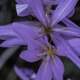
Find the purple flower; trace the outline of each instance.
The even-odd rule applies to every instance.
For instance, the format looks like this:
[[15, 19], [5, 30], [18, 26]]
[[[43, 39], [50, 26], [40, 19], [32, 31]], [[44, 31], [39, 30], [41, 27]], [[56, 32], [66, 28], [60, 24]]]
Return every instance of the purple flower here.
[[[14, 23], [5, 27], [0, 27], [0, 38], [5, 40], [0, 46], [5, 47], [11, 47], [17, 45], [27, 45], [28, 47], [28, 49], [24, 51], [20, 54], [20, 58], [22, 58], [22, 59], [32, 63], [33, 62], [37, 61], [41, 59], [42, 59], [42, 63], [37, 73], [36, 78], [35, 80], [52, 80], [50, 79], [59, 80], [63, 80], [64, 67], [62, 62], [61, 61], [59, 57], [62, 56], [69, 58], [72, 62], [74, 62], [80, 69], [80, 59], [72, 47], [73, 45], [70, 43], [76, 38], [80, 38], [80, 30], [79, 32], [78, 27], [75, 27], [74, 23], [72, 28], [72, 23], [70, 26], [69, 22], [70, 21], [66, 18], [74, 8], [74, 7], [76, 4], [77, 0], [70, 0], [69, 2], [66, 0], [63, 2], [59, 2], [58, 6], [54, 12], [53, 12], [51, 16], [48, 15], [46, 11], [44, 11], [43, 6], [43, 4], [41, 0], [27, 0], [32, 10], [39, 21], [37, 23], [39, 24], [35, 25], [36, 24], [35, 22], [33, 23], [24, 22], [20, 23]], [[61, 21], [63, 22], [67, 25], [65, 26], [63, 26], [57, 23]], [[71, 42], [69, 41], [72, 40]], [[58, 74], [58, 78], [57, 76]]]
[[[67, 0], [64, 1], [64, 0], [59, 1], [59, 0], [40, 0], [41, 2], [43, 2], [42, 4], [44, 4], [45, 7], [47, 7], [45, 8], [47, 10], [48, 7], [48, 10], [53, 12], [53, 10], [49, 7], [53, 5], [57, 5], [57, 8], [55, 10], [53, 14], [54, 14], [54, 18], [53, 19], [55, 18], [58, 18], [59, 19], [60, 16], [61, 16], [61, 18], [64, 18], [67, 14], [70, 14], [70, 15], [74, 13], [74, 11], [73, 9], [78, 1], [78, 0], [69, 0], [68, 2]], [[32, 5], [33, 3], [31, 2], [31, 0], [16, 0], [17, 3], [19, 3], [17, 4], [16, 9], [17, 10], [17, 13], [19, 16], [26, 16], [26, 15], [30, 15], [31, 14], [31, 15], [34, 15], [33, 11], [34, 12], [31, 7], [31, 5], [34, 6]], [[37, 3], [37, 1], [40, 1], [38, 0], [36, 1], [34, 0], [34, 4], [36, 2]], [[70, 14], [71, 11], [73, 12]], [[38, 12], [40, 9], [38, 9]], [[63, 15], [63, 14], [66, 14], [66, 15]], [[30, 3], [28, 3], [29, 1]], [[56, 15], [58, 15], [57, 17]], [[65, 6], [63, 7], [63, 6]], [[67, 10], [69, 10], [67, 11]], [[59, 11], [61, 11], [59, 12]], [[60, 13], [60, 12], [62, 12]], [[50, 9], [51, 9], [51, 10]], [[55, 20], [56, 21], [56, 20]], [[59, 21], [58, 22], [59, 22]]]
[[[74, 38], [79, 38], [80, 36], [80, 32], [78, 32], [72, 27], [68, 27], [67, 25], [67, 29], [65, 26], [60, 26], [62, 25], [56, 24], [59, 22], [67, 16], [71, 11], [74, 6], [73, 4], [70, 9], [69, 8], [68, 6], [71, 5], [69, 1], [67, 5], [65, 6], [67, 7], [62, 8], [62, 3], [58, 6], [61, 6], [60, 8], [58, 7], [52, 15], [52, 21], [50, 21], [50, 17], [49, 19], [48, 14], [45, 13], [42, 6], [42, 2], [39, 0], [34, 0], [33, 4], [31, 1], [33, 0], [30, 0], [29, 5], [31, 5], [33, 11], [35, 15], [40, 21], [43, 25], [42, 26], [42, 35], [46, 35], [47, 37], [51, 37], [51, 40], [54, 42], [55, 46], [51, 45], [50, 42], [45, 39], [41, 40], [41, 44], [38, 37], [38, 40], [34, 41], [34, 40], [30, 42], [30, 44], [28, 46], [28, 50], [23, 52], [23, 53], [19, 56], [23, 59], [30, 62], [34, 62], [39, 60], [42, 59], [43, 61], [41, 66], [40, 67], [36, 77], [36, 80], [42, 80], [46, 79], [47, 80], [51, 80], [53, 78], [55, 80], [63, 80], [63, 78], [64, 68], [62, 63], [58, 57], [56, 56], [64, 56], [68, 58], [72, 61], [80, 68], [80, 60], [76, 53], [75, 52], [71, 47], [69, 43], [66, 39], [67, 38], [67, 39]], [[69, 12], [67, 12], [67, 10], [68, 8], [69, 10]], [[63, 4], [64, 5], [65, 5], [65, 1]], [[64, 12], [65, 10], [66, 12], [66, 13]], [[57, 11], [60, 10], [59, 12]], [[58, 77], [56, 76], [59, 75]], [[54, 28], [53, 26], [54, 24]], [[66, 35], [66, 38], [65, 37]]]
[[[21, 53], [20, 58], [22, 58], [22, 59], [31, 63], [37, 61], [41, 59], [43, 60], [41, 65], [36, 76], [36, 80], [42, 80], [46, 79], [47, 80], [51, 80], [53, 78], [55, 80], [63, 80], [64, 67], [61, 61], [58, 56], [64, 56], [70, 59], [71, 60], [80, 68], [80, 60], [76, 53], [71, 48], [66, 40], [63, 39], [59, 34], [55, 34], [54, 38], [55, 40], [56, 48], [48, 42], [46, 38], [44, 39], [41, 38], [37, 40], [34, 40], [29, 43], [28, 44], [28, 50], [25, 51]], [[58, 78], [57, 76], [58, 74]]]
[[[36, 76], [36, 79], [34, 80], [42, 80], [46, 79], [47, 80], [51, 80], [53, 78], [55, 80], [63, 80], [63, 76], [64, 70], [63, 64], [59, 58], [58, 56], [57, 58], [57, 54], [59, 56], [62, 54], [57, 53], [56, 48], [53, 46], [48, 42], [46, 36], [43, 40], [42, 38], [36, 40], [32, 40], [29, 44], [28, 42], [28, 50], [22, 52], [20, 56], [21, 59], [22, 57], [22, 59], [32, 63], [33, 62], [37, 61], [41, 59], [43, 60], [41, 65]], [[58, 77], [56, 76], [59, 75]], [[63, 54], [64, 56], [64, 53]]]
[[[74, 50], [71, 48], [69, 44], [67, 39], [69, 38], [72, 37], [74, 39], [78, 37], [80, 37], [79, 32], [78, 32], [74, 30], [78, 30], [76, 27], [76, 29], [72, 27], [71, 29], [69, 26], [69, 29], [65, 27], [60, 27], [60, 25], [58, 25], [52, 30], [55, 30], [51, 33], [52, 39], [55, 44], [55, 46], [50, 44], [47, 39], [46, 36], [42, 35], [45, 33], [42, 31], [44, 28], [44, 27], [41, 28], [40, 29], [38, 23], [36, 26], [34, 23], [32, 24], [28, 22], [24, 23], [15, 23], [8, 25], [0, 27], [0, 38], [5, 40], [7, 41], [5, 41], [0, 45], [3, 47], [11, 47], [17, 45], [28, 45], [28, 50], [22, 52], [20, 56], [20, 58], [21, 58], [29, 62], [34, 62], [39, 60], [42, 59], [43, 61], [41, 65], [37, 74], [36, 79], [40, 80], [43, 79], [41, 80], [45, 79], [48, 80], [52, 78], [55, 79], [60, 80], [64, 79], [63, 78], [64, 68], [62, 63], [58, 56], [63, 56], [67, 57], [71, 60], [80, 68], [80, 61], [77, 55], [78, 54], [75, 54]], [[68, 38], [65, 40], [65, 36], [64, 38], [61, 34], [67, 35]], [[64, 28], [68, 30], [67, 31], [65, 30], [64, 29]], [[68, 32], [69, 34], [69, 35], [67, 34]], [[56, 76], [59, 75], [59, 77]], [[59, 67], [57, 66], [60, 65]], [[44, 33], [41, 33], [42, 32]], [[54, 78], [53, 77], [54, 75]]]

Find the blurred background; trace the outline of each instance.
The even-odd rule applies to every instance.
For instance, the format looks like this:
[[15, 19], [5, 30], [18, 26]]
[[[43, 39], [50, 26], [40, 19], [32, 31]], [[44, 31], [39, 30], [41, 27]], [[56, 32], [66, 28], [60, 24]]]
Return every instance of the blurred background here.
[[[0, 80], [20, 80], [20, 79], [16, 74], [13, 68], [15, 64], [20, 67], [26, 67], [31, 68], [36, 72], [41, 62], [42, 61], [39, 61], [35, 63], [31, 64], [20, 59], [19, 56], [20, 52], [25, 49], [26, 49], [25, 46], [16, 46], [18, 47], [8, 48], [10, 49], [6, 48], [0, 48]], [[26, 20], [24, 19], [32, 20], [35, 18], [31, 16], [21, 17], [17, 16], [16, 9], [16, 4], [15, 0], [0, 0], [0, 26], [3, 25], [5, 25], [11, 23], [15, 21]], [[71, 61], [66, 58], [61, 57], [61, 58], [63, 62], [65, 67], [64, 80], [80, 80], [80, 69], [77, 68]], [[80, 26], [80, 0], [76, 6], [75, 13], [70, 19], [75, 23]], [[1, 40], [0, 43], [2, 42]]]

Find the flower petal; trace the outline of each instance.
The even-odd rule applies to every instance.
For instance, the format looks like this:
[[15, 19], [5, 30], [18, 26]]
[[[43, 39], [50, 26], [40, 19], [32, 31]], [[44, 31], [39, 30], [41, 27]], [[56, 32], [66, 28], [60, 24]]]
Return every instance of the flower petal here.
[[[58, 33], [54, 32], [51, 36], [52, 39], [56, 47], [56, 55], [61, 56], [65, 56], [64, 52], [65, 53], [66, 52], [65, 49], [62, 44], [62, 41], [59, 40], [59, 36], [61, 36], [56, 34]], [[66, 47], [66, 46], [65, 45], [65, 47]]]
[[[77, 56], [77, 54], [75, 54], [74, 52], [69, 50], [68, 52], [69, 52], [68, 54], [65, 55], [68, 57], [73, 63], [76, 64], [77, 67], [80, 68], [80, 59], [79, 56]], [[70, 54], [69, 54], [70, 53]]]
[[20, 78], [22, 80], [30, 80], [30, 78], [32, 75], [33, 74], [34, 74], [32, 70], [25, 68], [20, 68], [16, 66], [14, 66], [14, 69], [16, 73]]
[[25, 44], [22, 40], [18, 38], [19, 39], [15, 38], [17, 39], [13, 39], [7, 40], [0, 44], [0, 47], [10, 47], [8, 48], [18, 46], [25, 45]]
[[[58, 33], [63, 35], [67, 37], [80, 37], [80, 31], [79, 30], [77, 30], [77, 28], [73, 28], [73, 27], [65, 27], [63, 26], [61, 27], [61, 25], [55, 25], [58, 26], [55, 28], [53, 30]], [[58, 27], [58, 28], [57, 28]]]
[[[35, 40], [36, 38], [39, 37], [40, 34], [39, 32], [40, 32], [40, 29], [37, 26], [34, 25], [26, 22], [26, 24], [20, 22], [13, 23], [5, 26], [0, 26], [0, 39], [3, 39], [3, 40], [9, 40], [9, 41], [7, 41], [2, 44], [3, 46], [10, 46], [14, 44], [14, 45], [17, 44], [18, 45], [23, 43], [23, 45], [27, 45], [28, 41], [30, 42], [30, 40]], [[11, 42], [14, 42], [17, 41], [16, 43], [13, 43], [11, 44]], [[5, 43], [6, 45], [4, 45]], [[8, 39], [11, 39], [11, 40]], [[14, 39], [12, 40], [12, 39]], [[9, 42], [10, 41], [10, 43]], [[20, 43], [20, 42], [22, 42]], [[19, 41], [19, 42], [18, 42]], [[7, 42], [8, 42], [8, 43]]]
[[[80, 68], [80, 59], [78, 55], [77, 57], [77, 55], [73, 49], [71, 47], [68, 42], [61, 37], [58, 37], [61, 42], [62, 40], [62, 45], [64, 46], [66, 53], [64, 53], [66, 56], [67, 57], [73, 62], [77, 65], [76, 66]], [[65, 48], [65, 46], [66, 46], [66, 47]]]
[[31, 12], [28, 4], [16, 4], [16, 9], [18, 17], [19, 16], [27, 16], [31, 14], [30, 12]]
[[46, 38], [42, 39], [43, 38], [36, 40], [29, 40], [27, 44], [28, 46], [28, 47], [27, 51], [25, 51], [20, 54], [20, 58], [22, 58], [22, 59], [27, 61], [30, 62], [34, 62], [39, 60], [43, 58], [44, 56], [43, 52], [44, 53], [43, 49], [44, 49], [46, 42], [47, 44], [47, 39]]
[[25, 44], [27, 44], [27, 42], [31, 40], [32, 39], [34, 39], [39, 36], [40, 29], [36, 26], [35, 26], [32, 24], [28, 24], [18, 23], [14, 23], [14, 26], [11, 28], [18, 34], [19, 38], [24, 39], [22, 40], [26, 43]]
[[36, 79], [34, 80], [51, 80], [52, 79], [52, 75], [50, 63], [50, 59], [48, 58], [49, 59], [45, 59], [42, 63], [40, 67], [36, 76]]
[[75, 7], [70, 13], [68, 16], [68, 17], [72, 17], [75, 13]]
[[19, 4], [22, 4], [27, 3], [27, 0], [17, 0], [15, 1]]
[[51, 64], [51, 68], [53, 73], [53, 76], [54, 80], [63, 80], [64, 68], [64, 66], [60, 59], [56, 56], [55, 56]]
[[3, 39], [4, 40], [17, 37], [17, 34], [10, 28], [14, 25], [13, 24], [10, 24], [6, 25], [0, 26], [0, 39]]
[[41, 41], [36, 40], [32, 40], [29, 42], [28, 42], [27, 46], [28, 44], [28, 49], [20, 54], [20, 58], [21, 58], [26, 61], [30, 62], [34, 62], [39, 60], [43, 58], [43, 51], [42, 50], [44, 49], [41, 49], [45, 46], [41, 46], [43, 45], [39, 42]]
[[45, 25], [47, 25], [47, 23], [45, 13], [43, 8], [43, 4], [41, 0], [33, 0], [35, 1], [31, 0], [28, 0], [28, 3], [32, 9], [32, 10], [37, 18]]
[[41, 56], [38, 55], [41, 54], [37, 51], [33, 50], [26, 50], [28, 51], [24, 51], [20, 54], [20, 58], [28, 62], [32, 62], [30, 63], [35, 62], [41, 59]]
[[72, 39], [68, 40], [68, 41], [70, 45], [77, 53], [75, 54], [78, 54], [80, 57], [80, 39], [79, 38], [76, 38]]
[[55, 5], [59, 4], [59, 0], [43, 0], [44, 4], [49, 5]]
[[[68, 15], [74, 8], [78, 1], [79, 0], [68, 0], [70, 1], [66, 0], [65, 1], [61, 1], [56, 9], [53, 13], [52, 18], [52, 25], [51, 23], [52, 26], [57, 23], [61, 21], [64, 17], [68, 16]], [[68, 10], [68, 11], [67, 12], [67, 10]]]
[[66, 18], [61, 21], [69, 28], [73, 28], [74, 31], [79, 32], [80, 32], [80, 27], [70, 20]]

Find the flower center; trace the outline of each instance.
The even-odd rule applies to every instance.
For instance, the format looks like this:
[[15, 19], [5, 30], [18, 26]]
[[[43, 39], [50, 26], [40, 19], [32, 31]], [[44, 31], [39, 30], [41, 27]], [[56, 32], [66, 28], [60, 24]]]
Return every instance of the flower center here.
[[54, 55], [53, 54], [53, 50], [50, 48], [48, 48], [47, 54], [50, 56]]
[[45, 30], [43, 31], [46, 35], [50, 35], [51, 31], [52, 33], [52, 28], [51, 27], [47, 27], [43, 29]]
[[52, 46], [52, 45], [49, 44], [47, 48], [47, 55], [50, 56], [55, 55], [55, 50]]

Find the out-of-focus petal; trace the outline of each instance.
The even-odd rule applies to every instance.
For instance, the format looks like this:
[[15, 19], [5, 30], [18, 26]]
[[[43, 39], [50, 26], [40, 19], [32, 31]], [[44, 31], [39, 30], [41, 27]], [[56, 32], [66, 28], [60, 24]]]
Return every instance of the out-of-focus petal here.
[[14, 69], [16, 73], [20, 78], [22, 80], [30, 80], [30, 77], [34, 74], [32, 70], [25, 68], [20, 68], [16, 66], [14, 66]]
[[17, 34], [10, 28], [14, 25], [13, 24], [10, 24], [6, 25], [0, 26], [0, 39], [4, 40], [17, 37]]
[[75, 7], [70, 13], [68, 16], [68, 17], [72, 17], [73, 16], [75, 12]]
[[59, 4], [60, 1], [58, 0], [43, 0], [43, 3], [46, 5], [55, 5]]
[[[14, 23], [13, 23], [9, 25], [4, 26], [0, 26], [0, 39], [6, 40], [10, 40], [9, 41], [7, 41], [0, 45], [3, 46], [5, 45], [3, 44], [8, 44], [4, 46], [9, 46], [15, 44], [13, 45], [18, 45], [23, 43], [23, 45], [27, 45], [28, 41], [30, 42], [30, 40], [34, 40], [38, 38], [36, 37], [39, 37], [40, 32], [39, 34], [40, 30], [37, 26], [36, 26], [32, 24], [27, 24], [27, 21], [26, 24], [18, 22]], [[12, 41], [13, 43], [11, 44]], [[12, 39], [13, 39], [14, 40], [12, 40]], [[10, 41], [10, 44], [9, 42]]]
[[28, 4], [16, 4], [16, 9], [18, 17], [19, 16], [27, 16], [31, 14], [30, 12], [31, 12]]
[[28, 3], [32, 9], [32, 11], [33, 11], [35, 16], [45, 25], [47, 25], [47, 21], [44, 9], [43, 8], [43, 2], [40, 0], [33, 0], [35, 1], [31, 0], [27, 0], [28, 2]]
[[68, 27], [71, 28], [73, 28], [74, 31], [80, 32], [80, 27], [70, 20], [66, 18], [61, 21]]
[[56, 56], [55, 56], [52, 61], [51, 63], [51, 67], [53, 74], [53, 76], [54, 80], [63, 80], [64, 68], [64, 66], [60, 59]]
[[0, 44], [0, 47], [13, 47], [17, 46], [26, 45], [21, 39], [17, 38], [15, 39], [11, 39], [7, 40]]
[[51, 80], [52, 78], [52, 73], [50, 63], [50, 58], [48, 58], [44, 60], [41, 65], [36, 76], [36, 79], [34, 80]]
[[[31, 8], [30, 8], [30, 5], [28, 4], [28, 0], [16, 0], [16, 1], [18, 4], [16, 4], [16, 10], [17, 10], [17, 14], [18, 16], [28, 16], [28, 15], [34, 15]], [[44, 5], [56, 5], [59, 4], [59, 0], [41, 0], [43, 2]], [[27, 6], [28, 5], [28, 6]]]
[[70, 45], [77, 53], [75, 54], [78, 54], [80, 57], [80, 39], [79, 38], [76, 38], [72, 39], [68, 40], [68, 41]]
[[[55, 4], [53, 5], [59, 4], [59, 0], [42, 0], [45, 5], [49, 4], [48, 5], [50, 4], [51, 5]], [[15, 1], [19, 4], [24, 4], [28, 2], [28, 0], [17, 0]]]
[[24, 4], [27, 3], [27, 0], [16, 0], [16, 3], [20, 4]]
[[69, 13], [73, 10], [76, 5], [78, 1], [79, 0], [71, 0], [67, 1], [69, 0], [63, 0], [65, 1], [60, 1], [59, 5], [57, 7], [53, 13], [52, 18], [52, 22], [51, 26], [52, 26], [60, 21], [67, 16], [68, 16]]

